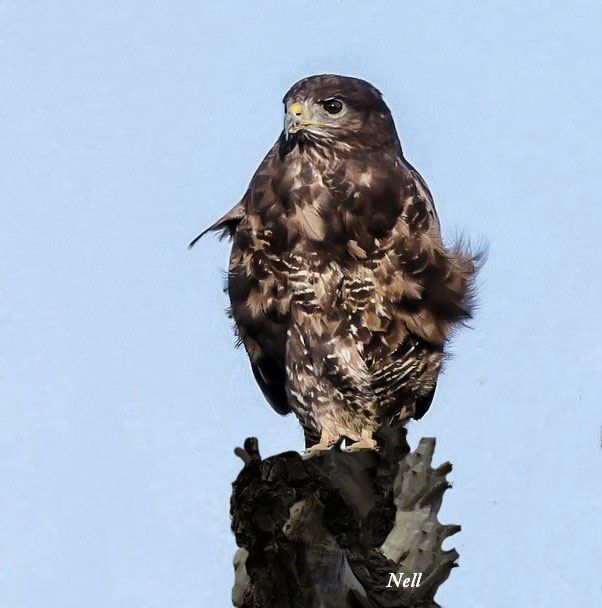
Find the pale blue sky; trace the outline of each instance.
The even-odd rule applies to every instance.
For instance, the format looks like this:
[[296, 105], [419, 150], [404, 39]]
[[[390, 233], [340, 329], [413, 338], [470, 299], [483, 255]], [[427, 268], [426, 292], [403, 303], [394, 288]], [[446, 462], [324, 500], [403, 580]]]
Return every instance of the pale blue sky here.
[[186, 242], [239, 199], [257, 165], [281, 128], [281, 96], [294, 81], [311, 73], [334, 72], [366, 78], [381, 88], [394, 114], [406, 154], [432, 187], [447, 238], [462, 232], [490, 244], [489, 262], [481, 278], [481, 308], [470, 330], [461, 331], [431, 412], [410, 430], [413, 445], [422, 436], [437, 435], [437, 461], [451, 460], [456, 468], [440, 519], [464, 525], [454, 540], [461, 562], [437, 598], [448, 608], [567, 607], [593, 608], [602, 605], [601, 297], [602, 81], [600, 68], [602, 8], [599, 2], [320, 2], [0, 1], [0, 5], [0, 605], [5, 608], [188, 608], [229, 606], [233, 544], [228, 519], [230, 485], [241, 465], [231, 452], [247, 435], [258, 435], [264, 455], [303, 445], [296, 420], [279, 417], [264, 404], [241, 351], [235, 349], [221, 284], [229, 246], [209, 237], [190, 253]]

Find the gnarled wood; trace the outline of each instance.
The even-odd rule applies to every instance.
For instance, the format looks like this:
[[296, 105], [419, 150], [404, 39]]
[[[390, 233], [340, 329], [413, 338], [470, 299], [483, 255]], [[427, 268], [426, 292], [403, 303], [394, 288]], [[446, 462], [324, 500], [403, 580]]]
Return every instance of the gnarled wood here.
[[[380, 434], [380, 450], [341, 451], [338, 447], [314, 454], [301, 454], [290, 451], [261, 460], [256, 438], [247, 439], [244, 448], [235, 451], [246, 463], [233, 485], [231, 504], [232, 527], [239, 549], [235, 557], [235, 581], [232, 597], [234, 606], [241, 608], [333, 608], [436, 607], [434, 596], [439, 586], [446, 580], [458, 557], [456, 550], [442, 550], [442, 541], [460, 530], [460, 526], [440, 524], [437, 518], [443, 494], [451, 486], [446, 478], [452, 467], [447, 462], [435, 469], [430, 467], [436, 439], [422, 439], [414, 452], [410, 451], [405, 439], [405, 429], [399, 427]], [[413, 573], [422, 573], [419, 587], [396, 586], [396, 582], [412, 577]]]

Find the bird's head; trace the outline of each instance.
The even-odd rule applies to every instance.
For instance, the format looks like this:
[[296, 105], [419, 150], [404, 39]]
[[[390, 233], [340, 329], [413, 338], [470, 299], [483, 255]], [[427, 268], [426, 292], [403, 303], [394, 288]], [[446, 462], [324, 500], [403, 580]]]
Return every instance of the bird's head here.
[[383, 100], [380, 92], [372, 84], [360, 79], [328, 74], [309, 77], [301, 80], [288, 91], [283, 100], [285, 108], [284, 130], [283, 134], [286, 141], [290, 143], [310, 141], [342, 150], [351, 150], [363, 147], [372, 149], [399, 145], [394, 123], [389, 109]]

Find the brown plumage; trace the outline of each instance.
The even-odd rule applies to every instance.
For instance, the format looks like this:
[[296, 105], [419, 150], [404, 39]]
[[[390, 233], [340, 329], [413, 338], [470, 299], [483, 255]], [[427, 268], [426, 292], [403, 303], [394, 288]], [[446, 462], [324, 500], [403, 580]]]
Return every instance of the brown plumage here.
[[454, 325], [470, 317], [470, 289], [476, 258], [456, 247], [448, 250], [442, 243], [438, 219], [429, 190], [418, 172], [404, 159], [391, 114], [377, 89], [363, 80], [325, 74], [301, 80], [284, 96], [286, 127], [257, 170], [241, 202], [207, 230], [223, 230], [234, 238], [228, 276], [231, 312], [257, 382], [273, 408], [280, 413], [294, 412], [303, 426], [308, 446], [327, 447], [343, 436], [363, 447], [374, 447], [373, 431], [397, 419], [420, 418], [430, 406], [444, 355], [444, 346]]

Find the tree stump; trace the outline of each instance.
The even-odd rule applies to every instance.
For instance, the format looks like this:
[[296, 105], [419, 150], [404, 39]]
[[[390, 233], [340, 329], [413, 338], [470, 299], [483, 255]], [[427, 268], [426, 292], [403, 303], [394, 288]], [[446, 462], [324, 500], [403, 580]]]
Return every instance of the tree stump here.
[[437, 516], [444, 492], [451, 486], [446, 478], [453, 466], [446, 462], [433, 470], [431, 464], [435, 443], [435, 438], [422, 439], [414, 452], [410, 451], [403, 426], [380, 432], [378, 452], [370, 450], [342, 451], [339, 446], [326, 451], [301, 455], [292, 451], [261, 459], [256, 438], [246, 439], [244, 447], [234, 450], [246, 463], [233, 485], [231, 501], [232, 528], [239, 548], [234, 558], [235, 580], [232, 595], [233, 604], [238, 608], [390, 608], [437, 607], [434, 598], [438, 587], [446, 580], [459, 557], [455, 549], [442, 550], [443, 540], [461, 530], [459, 525], [440, 525]]

